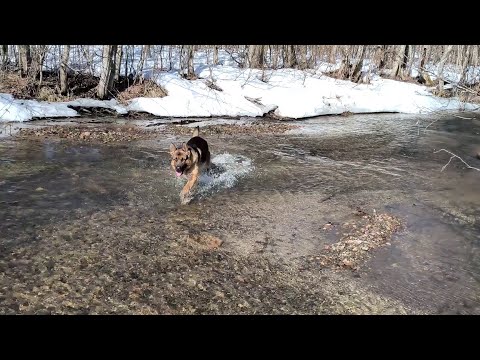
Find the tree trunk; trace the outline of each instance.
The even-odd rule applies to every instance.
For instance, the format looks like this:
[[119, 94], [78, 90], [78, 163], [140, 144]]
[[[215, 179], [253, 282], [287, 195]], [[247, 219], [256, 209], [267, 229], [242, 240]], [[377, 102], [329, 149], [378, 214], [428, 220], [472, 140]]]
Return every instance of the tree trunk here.
[[160, 71], [163, 71], [163, 45], [161, 45], [160, 48]]
[[386, 63], [387, 51], [387, 45], [382, 45], [379, 50], [380, 52], [379, 57], [379, 61], [377, 66], [379, 70], [381, 70], [385, 67]]
[[194, 62], [194, 45], [190, 45], [188, 46], [187, 47], [187, 78], [190, 79], [195, 79]]
[[37, 50], [35, 56], [35, 61], [31, 62], [35, 65], [32, 65], [33, 70], [33, 78], [36, 79], [38, 73], [39, 80], [37, 88], [39, 90], [41, 87], [43, 79], [43, 68], [46, 52], [47, 54], [47, 46], [45, 45], [41, 45], [36, 47]]
[[423, 73], [427, 55], [427, 51], [428, 45], [427, 45], [425, 46], [424, 46], [421, 60], [420, 65], [420, 69]]
[[299, 49], [299, 64], [301, 69], [307, 69], [309, 66], [308, 58], [307, 57], [308, 51], [308, 47], [306, 46], [300, 46]]
[[31, 58], [31, 62], [29, 68], [29, 75], [30, 75], [32, 79], [36, 80], [38, 76], [42, 73], [43, 63], [46, 51], [46, 46], [44, 45], [36, 45], [38, 46], [33, 46], [30, 48]]
[[276, 45], [271, 45], [271, 60], [272, 68], [275, 69], [277, 68], [278, 64], [278, 53]]
[[409, 73], [407, 71], [408, 67], [407, 67], [409, 59], [409, 54], [411, 50], [411, 49], [410, 45], [405, 45], [405, 49], [404, 51], [403, 58], [401, 66], [401, 75], [402, 79], [405, 79], [409, 77]]
[[219, 60], [218, 57], [218, 46], [216, 45], [214, 46], [213, 59], [213, 65], [218, 65]]
[[137, 66], [136, 75], [136, 79], [142, 79], [143, 77], [143, 73], [144, 63], [147, 56], [148, 48], [147, 46], [142, 46], [142, 48], [140, 60]]
[[114, 87], [114, 81], [116, 70], [116, 62], [115, 64], [117, 54], [118, 46], [119, 45], [112, 45], [111, 56], [111, 64], [110, 75], [108, 85], [108, 89], [109, 91], [113, 89]]
[[264, 46], [262, 45], [249, 45], [248, 48], [248, 66], [252, 68], [259, 68], [263, 67], [264, 61]]
[[341, 65], [337, 71], [337, 77], [341, 79], [345, 79], [349, 77], [350, 73], [351, 66], [350, 61], [350, 50], [352, 49], [347, 49], [347, 47], [342, 47], [340, 48], [342, 55]]
[[469, 65], [471, 62], [472, 53], [471, 48], [472, 50], [472, 45], [466, 45], [465, 55], [461, 66], [461, 76], [459, 80], [459, 85], [464, 85], [468, 80], [468, 69]]
[[1, 48], [1, 64], [0, 64], [2, 69], [7, 67], [8, 61], [8, 45], [2, 45]]
[[124, 46], [120, 45], [116, 55], [115, 62], [115, 73], [114, 80], [117, 81], [119, 80], [120, 74], [121, 66], [123, 55], [123, 47]]
[[352, 73], [351, 80], [354, 82], [358, 82], [360, 79], [361, 73], [361, 69], [362, 69], [365, 56], [366, 49], [366, 45], [362, 45], [360, 51], [359, 59], [358, 60], [355, 65]]
[[425, 64], [427, 60], [427, 56], [429, 52], [428, 49], [429, 45], [425, 45], [423, 48], [422, 57], [420, 62], [419, 75], [418, 81], [423, 84], [423, 83], [428, 86], [432, 86], [432, 82], [430, 77], [428, 73], [425, 70]]
[[65, 45], [63, 51], [61, 60], [60, 71], [60, 94], [63, 95], [67, 95], [68, 91], [68, 84], [67, 80], [68, 74], [67, 75], [68, 69], [68, 64], [70, 52], [70, 45]]
[[405, 75], [404, 72], [405, 67], [408, 60], [408, 45], [400, 45], [395, 60], [392, 70], [392, 77], [395, 78], [399, 77], [403, 79]]
[[169, 71], [171, 71], [173, 66], [172, 61], [172, 47], [170, 44], [169, 49]]
[[437, 69], [437, 77], [439, 81], [439, 93], [442, 94], [444, 89], [443, 90], [444, 84], [443, 75], [444, 65], [453, 49], [453, 45], [448, 45], [443, 54], [439, 62]]
[[331, 48], [331, 50], [329, 56], [329, 62], [333, 64], [336, 64], [336, 57], [337, 49], [337, 45], [333, 45]]
[[15, 67], [19, 68], [20, 67], [18, 51], [17, 46], [13, 45], [12, 44], [11, 49], [13, 56], [14, 63]]
[[28, 45], [20, 45], [18, 46], [19, 58], [19, 63], [21, 76], [26, 76], [30, 67], [32, 58], [31, 60], [30, 46]]
[[294, 45], [289, 45], [285, 47], [287, 63], [286, 62], [286, 67], [291, 68], [292, 68], [298, 65], [298, 63]]
[[411, 75], [413, 65], [415, 61], [416, 47], [415, 45], [411, 45], [410, 48], [410, 53], [408, 59], [408, 64], [406, 69], [406, 73], [409, 78]]
[[125, 78], [128, 78], [129, 73], [128, 72], [128, 68], [129, 54], [128, 50], [129, 46], [127, 45], [126, 45], [125, 52], [125, 71], [124, 76], [125, 74]]
[[113, 83], [113, 79], [115, 71], [115, 65], [114, 58], [116, 51], [117, 45], [103, 45], [102, 66], [102, 71], [100, 76], [100, 80], [97, 89], [97, 96], [101, 99], [107, 98], [109, 92], [112, 88]]

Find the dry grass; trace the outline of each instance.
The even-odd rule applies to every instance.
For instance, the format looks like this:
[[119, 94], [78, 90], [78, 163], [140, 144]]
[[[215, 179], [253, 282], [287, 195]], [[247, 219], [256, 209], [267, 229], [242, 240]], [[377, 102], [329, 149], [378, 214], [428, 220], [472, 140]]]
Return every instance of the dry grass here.
[[15, 98], [31, 98], [34, 90], [34, 85], [26, 78], [22, 78], [19, 74], [15, 73], [1, 71], [0, 74], [0, 93], [8, 93], [12, 94]]
[[[0, 72], [0, 93], [11, 93], [15, 98], [28, 99], [33, 99], [52, 102], [67, 101], [79, 98], [96, 98], [96, 87], [99, 79], [91, 75], [81, 74], [73, 74], [68, 77], [68, 82], [69, 92], [68, 96], [60, 95], [58, 89], [58, 76], [55, 74], [46, 74], [42, 82], [42, 86], [38, 89], [38, 80], [34, 80], [30, 78], [22, 78], [18, 73], [6, 72]], [[126, 85], [124, 81], [116, 84], [117, 92], [117, 100], [121, 103], [126, 104], [128, 100], [137, 97], [155, 97], [160, 98], [166, 96], [168, 92], [151, 80], [146, 80], [141, 83], [132, 85], [124, 88]]]
[[117, 100], [122, 104], [126, 105], [128, 101], [134, 98], [140, 97], [161, 98], [167, 95], [167, 91], [160, 86], [154, 82], [150, 80], [146, 80], [142, 83], [130, 86], [123, 91], [119, 92], [117, 96]]

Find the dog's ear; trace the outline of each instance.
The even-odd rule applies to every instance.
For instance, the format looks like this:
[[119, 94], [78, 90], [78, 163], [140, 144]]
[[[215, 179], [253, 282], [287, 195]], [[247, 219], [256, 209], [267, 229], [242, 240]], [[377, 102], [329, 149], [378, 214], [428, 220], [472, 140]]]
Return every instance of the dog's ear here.
[[199, 126], [197, 126], [194, 131], [193, 133], [193, 137], [198, 137], [199, 135]]
[[177, 149], [176, 146], [172, 143], [170, 146], [169, 150], [172, 155]]
[[187, 147], [186, 143], [182, 143], [182, 150], [186, 151], [187, 153], [188, 149], [188, 145]]

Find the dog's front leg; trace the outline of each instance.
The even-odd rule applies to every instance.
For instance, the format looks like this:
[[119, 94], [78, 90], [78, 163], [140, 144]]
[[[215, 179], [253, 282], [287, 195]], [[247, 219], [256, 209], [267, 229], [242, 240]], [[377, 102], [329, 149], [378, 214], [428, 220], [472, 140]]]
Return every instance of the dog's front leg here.
[[199, 172], [198, 173], [198, 168], [195, 168], [190, 175], [188, 180], [181, 192], [180, 195], [180, 199], [182, 204], [188, 204], [191, 200], [191, 194], [192, 190], [198, 182]]

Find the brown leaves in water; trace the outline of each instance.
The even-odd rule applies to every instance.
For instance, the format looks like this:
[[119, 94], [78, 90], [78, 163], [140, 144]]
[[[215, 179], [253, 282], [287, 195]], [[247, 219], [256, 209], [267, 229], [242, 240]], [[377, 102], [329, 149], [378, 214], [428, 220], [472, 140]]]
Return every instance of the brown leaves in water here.
[[147, 139], [153, 137], [154, 131], [147, 130], [132, 126], [116, 126], [115, 128], [97, 127], [57, 126], [49, 126], [51, 127], [46, 127], [31, 129], [21, 129], [18, 135], [20, 137], [32, 139], [57, 138], [85, 142], [100, 142], [104, 143], [121, 142], [126, 142], [143, 139]]
[[[353, 223], [346, 223], [343, 227], [351, 228], [350, 232], [344, 233], [342, 238], [337, 242], [333, 244], [325, 246], [319, 259], [322, 266], [348, 268], [356, 270], [361, 262], [365, 260], [371, 250], [385, 245], [389, 245], [389, 241], [392, 235], [400, 228], [401, 224], [398, 219], [388, 214], [381, 214], [379, 215], [365, 215], [362, 219], [367, 221], [363, 226]], [[330, 228], [327, 223], [323, 229]]]
[[200, 233], [202, 234], [189, 235], [187, 238], [187, 243], [195, 248], [199, 248], [207, 250], [214, 250], [221, 246], [223, 242], [223, 240], [219, 239], [219, 238], [209, 234], [205, 233]]
[[[206, 126], [201, 128], [201, 134], [206, 135], [233, 135], [242, 134], [246, 135], [265, 134], [281, 134], [298, 127], [290, 124], [272, 123], [258, 121], [260, 122], [253, 122], [247, 125], [227, 124], [223, 124]], [[169, 125], [166, 129], [167, 132], [177, 135], [191, 135], [193, 131], [193, 128], [179, 125]]]

